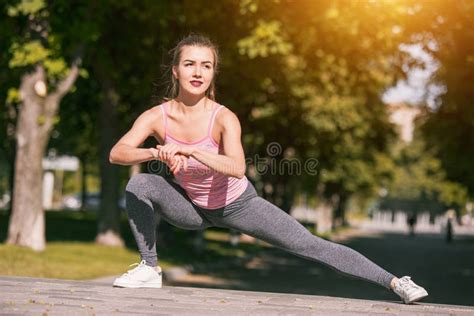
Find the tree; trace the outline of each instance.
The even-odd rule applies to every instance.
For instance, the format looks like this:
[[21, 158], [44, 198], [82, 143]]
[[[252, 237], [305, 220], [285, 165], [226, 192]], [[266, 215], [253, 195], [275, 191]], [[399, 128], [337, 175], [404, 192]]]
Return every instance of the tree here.
[[474, 95], [472, 84], [474, 77], [474, 31], [472, 27], [474, 20], [474, 4], [470, 1], [457, 0], [448, 2], [444, 1], [438, 1], [434, 4], [425, 8], [432, 22], [427, 27], [427, 33], [424, 38], [426, 50], [431, 53], [440, 64], [440, 68], [434, 76], [433, 81], [443, 84], [447, 92], [440, 96], [438, 107], [427, 111], [422, 129], [428, 145], [436, 150], [436, 156], [440, 159], [449, 179], [467, 187], [471, 200], [474, 195], [474, 173], [471, 158], [474, 154], [474, 109], [473, 105]]
[[319, 201], [327, 200], [338, 210], [335, 214], [343, 223], [345, 203], [352, 194], [370, 195], [375, 193], [382, 182], [376, 164], [387, 158], [389, 142], [395, 135], [384, 104], [380, 100], [381, 93], [404, 73], [400, 69], [404, 56], [398, 51], [398, 45], [409, 39], [412, 33], [401, 31], [414, 3], [404, 3], [352, 1], [299, 1], [297, 5], [289, 0], [276, 3], [260, 1], [242, 1], [248, 5], [247, 16], [252, 28], [249, 35], [239, 42], [240, 52], [248, 57], [251, 69], [259, 69], [253, 84], [260, 90], [253, 100], [263, 100], [254, 106], [259, 109], [253, 119], [263, 137], [255, 137], [252, 141], [262, 143], [262, 139], [276, 139], [286, 150], [295, 149], [295, 157], [303, 161], [314, 157], [319, 161], [318, 175], [306, 174], [296, 177], [281, 175], [278, 182], [272, 177], [262, 178], [269, 183], [285, 182], [288, 188], [304, 181], [301, 189], [311, 194], [318, 192]]
[[443, 212], [448, 208], [454, 208], [458, 210], [466, 204], [468, 195], [466, 188], [459, 184], [448, 180], [445, 172], [442, 167], [441, 161], [435, 157], [433, 149], [428, 147], [423, 139], [418, 135], [413, 142], [407, 144], [400, 142], [395, 144], [392, 148], [392, 154], [396, 163], [393, 174], [393, 181], [387, 185], [387, 196], [382, 199], [381, 209], [403, 210], [409, 212], [414, 212], [427, 211], [433, 214]]
[[[59, 105], [65, 94], [70, 91], [79, 74], [82, 53], [80, 45], [76, 47], [73, 54], [61, 45], [61, 36], [67, 27], [56, 33], [55, 9], [64, 9], [64, 3], [58, 2], [55, 7], [48, 7], [44, 1], [40, 0], [33, 1], [21, 1], [16, 4], [7, 7], [9, 17], [17, 22], [18, 34], [11, 42], [12, 57], [8, 63], [11, 68], [22, 68], [21, 82], [17, 95], [19, 99], [20, 105], [16, 127], [16, 143], [15, 180], [12, 213], [10, 219], [7, 243], [26, 246], [38, 251], [45, 249], [45, 234], [44, 211], [42, 205], [42, 161], [55, 120]], [[71, 60], [68, 68], [65, 56], [69, 56]]]
[[[138, 4], [132, 1], [124, 2], [104, 2], [97, 9], [97, 18], [95, 22], [99, 30], [94, 47], [90, 49], [86, 62], [92, 78], [98, 90], [98, 95], [96, 108], [100, 109], [96, 113], [98, 126], [99, 144], [98, 148], [101, 184], [101, 205], [98, 222], [98, 233], [96, 239], [98, 243], [106, 245], [124, 245], [120, 235], [120, 211], [118, 205], [121, 174], [120, 167], [109, 163], [109, 154], [112, 147], [123, 133], [130, 127], [135, 115], [150, 106], [153, 82], [160, 60], [156, 53], [169, 39], [168, 25], [173, 18], [173, 9], [176, 4], [158, 3], [154, 1], [143, 1]], [[118, 33], [121, 38], [117, 38]]]
[[[0, 87], [0, 100], [6, 101], [0, 103], [0, 139], [4, 140], [0, 144], [1, 160], [6, 164], [8, 172], [8, 186], [7, 190], [11, 195], [13, 191], [14, 173], [15, 149], [15, 124], [18, 111], [18, 104], [16, 101], [18, 97], [17, 89], [11, 89], [10, 83], [18, 81], [19, 75], [18, 71], [2, 71], [0, 74], [0, 81], [3, 83]], [[11, 58], [10, 46], [11, 40], [15, 35], [15, 26], [12, 20], [8, 18], [6, 8], [2, 8], [0, 20], [1, 21], [0, 34], [1, 41], [0, 42], [0, 69], [8, 69], [8, 63]], [[11, 211], [11, 203], [10, 208]]]
[[[89, 77], [76, 81], [76, 90], [64, 97], [63, 101], [58, 113], [59, 121], [54, 127], [54, 130], [48, 147], [55, 150], [59, 154], [63, 154], [75, 156], [79, 158], [81, 165], [81, 200], [82, 210], [85, 210], [88, 189], [86, 180], [88, 176], [96, 171], [99, 159], [98, 157], [99, 143], [90, 140], [98, 139], [98, 132], [97, 123], [98, 117], [97, 108], [100, 90], [97, 86], [97, 81]], [[83, 60], [83, 64], [85, 71], [87, 68], [87, 60]]]

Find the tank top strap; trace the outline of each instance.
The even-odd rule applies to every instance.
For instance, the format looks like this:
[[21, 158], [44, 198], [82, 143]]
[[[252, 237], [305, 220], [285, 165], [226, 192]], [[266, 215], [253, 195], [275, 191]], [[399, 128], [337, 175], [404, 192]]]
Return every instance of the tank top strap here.
[[165, 131], [164, 132], [164, 138], [165, 140], [168, 133], [167, 127], [168, 129], [167, 122], [167, 114], [166, 107], [167, 103], [163, 103], [161, 106], [162, 114], [163, 118], [163, 122]]
[[218, 111], [224, 107], [225, 106], [221, 105], [215, 109], [214, 110], [212, 115], [211, 118], [208, 129], [208, 135], [212, 140], [212, 136], [211, 134], [215, 119], [216, 115], [217, 115]]

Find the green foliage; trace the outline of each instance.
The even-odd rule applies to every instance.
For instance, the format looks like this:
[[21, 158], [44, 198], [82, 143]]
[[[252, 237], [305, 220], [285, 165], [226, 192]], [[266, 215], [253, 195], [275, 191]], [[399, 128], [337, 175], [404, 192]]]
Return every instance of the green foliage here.
[[7, 97], [6, 99], [6, 103], [9, 104], [19, 103], [20, 101], [20, 94], [18, 89], [16, 88], [10, 88], [8, 91]]
[[435, 150], [436, 155], [440, 160], [449, 180], [459, 183], [468, 188], [469, 196], [474, 198], [474, 170], [472, 166], [472, 158], [474, 154], [474, 109], [473, 105], [474, 93], [472, 86], [474, 79], [474, 45], [474, 34], [472, 25], [474, 24], [474, 6], [472, 2], [458, 0], [450, 2], [437, 1], [436, 10], [429, 10], [426, 14], [436, 22], [426, 27], [436, 41], [437, 47], [426, 45], [427, 50], [431, 51], [440, 64], [440, 68], [433, 80], [445, 85], [447, 92], [440, 97], [440, 106], [426, 113], [422, 130], [429, 146]]
[[[325, 184], [325, 195], [358, 195], [361, 199], [376, 196], [382, 186], [388, 188], [393, 180], [393, 194], [412, 199], [422, 196], [448, 204], [459, 203], [463, 200], [463, 188], [455, 183], [461, 183], [472, 191], [474, 179], [469, 159], [473, 136], [472, 77], [474, 54], [472, 50], [472, 7], [465, 1], [455, 1], [452, 7], [444, 1], [434, 1], [429, 5], [415, 1], [382, 1], [310, 0], [290, 1], [226, 0], [217, 2], [202, 11], [203, 1], [158, 2], [144, 1], [99, 2], [89, 6], [60, 1], [16, 13], [37, 15], [46, 12], [50, 24], [47, 41], [39, 42], [21, 32], [10, 41], [4, 54], [11, 54], [11, 67], [24, 67], [41, 61], [51, 78], [66, 74], [68, 61], [78, 42], [88, 43], [77, 91], [65, 98], [56, 129], [57, 137], [49, 143], [63, 153], [70, 153], [89, 159], [91, 170], [97, 167], [99, 151], [98, 108], [103, 99], [104, 78], [108, 79], [117, 95], [120, 121], [119, 133], [123, 134], [139, 114], [154, 104], [161, 103], [167, 74], [161, 71], [160, 64], [170, 59], [166, 54], [178, 39], [192, 31], [209, 35], [219, 46], [221, 54], [221, 70], [217, 81], [219, 102], [226, 105], [238, 114], [243, 128], [243, 139], [247, 156], [267, 157], [266, 146], [276, 140], [284, 150], [294, 150], [294, 157], [302, 162], [313, 157], [319, 162], [317, 175], [263, 174], [256, 180], [262, 184], [285, 185], [291, 201], [291, 190], [296, 189], [313, 195], [318, 184]], [[427, 46], [433, 37], [443, 49], [433, 53], [443, 66], [437, 78], [448, 84], [448, 92], [440, 109], [435, 113], [429, 113], [424, 130], [428, 146], [437, 150], [424, 157], [421, 149], [403, 149], [403, 159], [411, 159], [408, 167], [391, 154], [390, 146], [396, 135], [380, 96], [385, 90], [405, 75], [401, 68], [406, 57], [398, 48], [399, 44], [420, 41]], [[18, 98], [13, 89], [8, 95], [9, 103]], [[9, 20], [3, 20], [1, 32], [7, 32]], [[24, 21], [17, 21], [15, 29], [24, 30]], [[9, 80], [9, 87], [18, 85], [18, 81]], [[158, 83], [158, 89], [154, 89], [152, 83]]]
[[[56, 41], [52, 46], [56, 50], [45, 48], [39, 40], [34, 40], [21, 44], [14, 42], [11, 47], [12, 57], [9, 63], [9, 68], [32, 66], [38, 64], [43, 64], [46, 69], [47, 73], [50, 78], [58, 78], [66, 75], [68, 71], [68, 66], [63, 57], [58, 56], [60, 49], [59, 45]], [[53, 43], [52, 37], [50, 39]]]
[[242, 39], [237, 42], [240, 54], [245, 55], [252, 59], [258, 57], [265, 57], [276, 54], [288, 54], [292, 48], [292, 44], [285, 40], [282, 35], [282, 23], [276, 20], [268, 21], [260, 20], [255, 28], [249, 36]]
[[[22, 72], [24, 67], [31, 67], [37, 65], [41, 65], [45, 67], [49, 83], [53, 87], [58, 80], [68, 74], [68, 61], [75, 52], [69, 49], [75, 49], [83, 43], [89, 41], [93, 36], [93, 32], [89, 26], [88, 33], [79, 33], [80, 25], [94, 25], [94, 23], [86, 22], [81, 16], [89, 14], [84, 10], [87, 6], [66, 7], [65, 2], [59, 2], [52, 4], [48, 4], [41, 0], [22, 0], [15, 6], [8, 7], [9, 18], [16, 26], [17, 33], [10, 40], [10, 45], [9, 50], [11, 57], [8, 64], [10, 69], [20, 68]], [[69, 12], [66, 10], [73, 10], [74, 14], [72, 18], [68, 16]], [[75, 30], [70, 28], [71, 24], [75, 26]], [[27, 19], [23, 18], [27, 15]], [[60, 24], [56, 23], [60, 20]]]
[[87, 79], [88, 79], [90, 75], [89, 76], [89, 72], [85, 69], [84, 68], [80, 70], [80, 73], [79, 73], [82, 78]]
[[9, 16], [14, 17], [16, 17], [21, 14], [24, 15], [33, 15], [43, 9], [46, 5], [44, 0], [23, 0], [20, 2], [15, 6], [8, 6], [7, 11]]
[[67, 65], [64, 59], [54, 59], [52, 60], [46, 60], [44, 63], [45, 68], [47, 69], [48, 74], [55, 77], [60, 75], [65, 74], [65, 73], [67, 69]]
[[[303, 175], [305, 185], [302, 189], [312, 193], [317, 182], [327, 183], [326, 194], [373, 194], [381, 182], [389, 180], [380, 176], [378, 164], [394, 134], [384, 106], [378, 98], [384, 89], [394, 82], [398, 73], [398, 52], [397, 45], [407, 38], [391, 31], [408, 12], [401, 10], [398, 14], [388, 10], [376, 10], [379, 4], [366, 2], [328, 1], [300, 1], [297, 6], [287, 0], [276, 3], [258, 2], [259, 16], [250, 32], [250, 36], [239, 42], [242, 52], [242, 42], [247, 44], [245, 53], [250, 59], [260, 57], [259, 64], [253, 63], [249, 68], [254, 70], [257, 81], [270, 83], [260, 85], [262, 97], [253, 97], [266, 101], [252, 104], [255, 123], [263, 129], [267, 142], [277, 139], [284, 148], [296, 146], [298, 159], [317, 158], [320, 164], [318, 176]], [[292, 46], [281, 55], [259, 54], [260, 45], [266, 47], [266, 42], [260, 43], [258, 39], [276, 32]], [[262, 27], [261, 21], [279, 21], [270, 31]], [[291, 179], [286, 175], [281, 175], [285, 183], [301, 182], [301, 177]], [[271, 80], [258, 79], [258, 70]], [[377, 29], [371, 26], [377, 20]], [[269, 126], [268, 132], [263, 126]]]
[[11, 68], [15, 67], [19, 67], [33, 65], [43, 61], [50, 55], [50, 51], [44, 48], [39, 40], [34, 40], [21, 45], [16, 42], [12, 44], [11, 49], [13, 57], [10, 61], [9, 65]]
[[424, 203], [430, 205], [436, 204], [443, 206], [440, 210], [444, 210], [449, 207], [463, 208], [467, 201], [467, 192], [466, 188], [459, 184], [447, 180], [446, 173], [442, 167], [440, 160], [435, 157], [432, 150], [429, 150], [422, 139], [417, 139], [409, 144], [399, 144], [394, 149], [393, 155], [396, 162], [396, 168], [394, 168], [394, 176], [393, 180], [388, 187], [388, 194], [387, 198], [393, 200], [398, 199], [418, 205]]
[[240, 0], [240, 14], [244, 15], [248, 13], [256, 13], [258, 9], [258, 5], [256, 1], [252, 0]]

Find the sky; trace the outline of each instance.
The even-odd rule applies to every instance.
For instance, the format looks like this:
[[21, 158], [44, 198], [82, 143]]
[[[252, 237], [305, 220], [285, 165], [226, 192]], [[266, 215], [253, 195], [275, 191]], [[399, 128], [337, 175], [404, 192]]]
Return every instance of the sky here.
[[[433, 83], [429, 80], [439, 67], [439, 63], [429, 53], [424, 50], [420, 44], [401, 44], [399, 49], [407, 53], [415, 60], [422, 64], [411, 68], [406, 64], [401, 68], [408, 74], [406, 80], [399, 80], [396, 85], [386, 90], [382, 97], [383, 101], [388, 104], [393, 103], [408, 103], [414, 105], [427, 104], [429, 108], [436, 109], [440, 104], [439, 96], [444, 93], [446, 88], [442, 85], [438, 83]], [[436, 49], [436, 43], [430, 43], [432, 49]]]

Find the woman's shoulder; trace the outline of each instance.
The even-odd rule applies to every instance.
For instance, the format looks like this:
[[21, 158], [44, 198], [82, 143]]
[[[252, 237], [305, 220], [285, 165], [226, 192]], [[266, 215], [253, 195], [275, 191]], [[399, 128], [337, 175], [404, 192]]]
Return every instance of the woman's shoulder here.
[[224, 105], [219, 105], [221, 108], [218, 112], [216, 116], [216, 123], [221, 124], [219, 125], [225, 126], [234, 122], [239, 122], [239, 120], [236, 114], [230, 109], [226, 106]]
[[156, 127], [162, 126], [161, 122], [163, 121], [163, 113], [162, 106], [167, 102], [163, 102], [163, 103], [151, 106], [151, 107], [140, 114], [136, 121], [138, 123]]
[[156, 104], [151, 107], [143, 113], [143, 114], [155, 119], [160, 119], [163, 117], [164, 109], [169, 102], [170, 101], [165, 101], [159, 104]]
[[159, 143], [163, 143], [163, 138], [165, 134], [165, 125], [163, 120], [164, 116], [163, 107], [168, 102], [162, 102], [164, 103], [153, 105], [147, 110], [141, 114], [143, 124], [150, 126], [152, 131], [152, 135], [157, 139]]
[[149, 110], [153, 110], [155, 112], [159, 112], [161, 113], [163, 108], [169, 106], [170, 101], [164, 100], [163, 102], [159, 103], [156, 104], [152, 106]]

